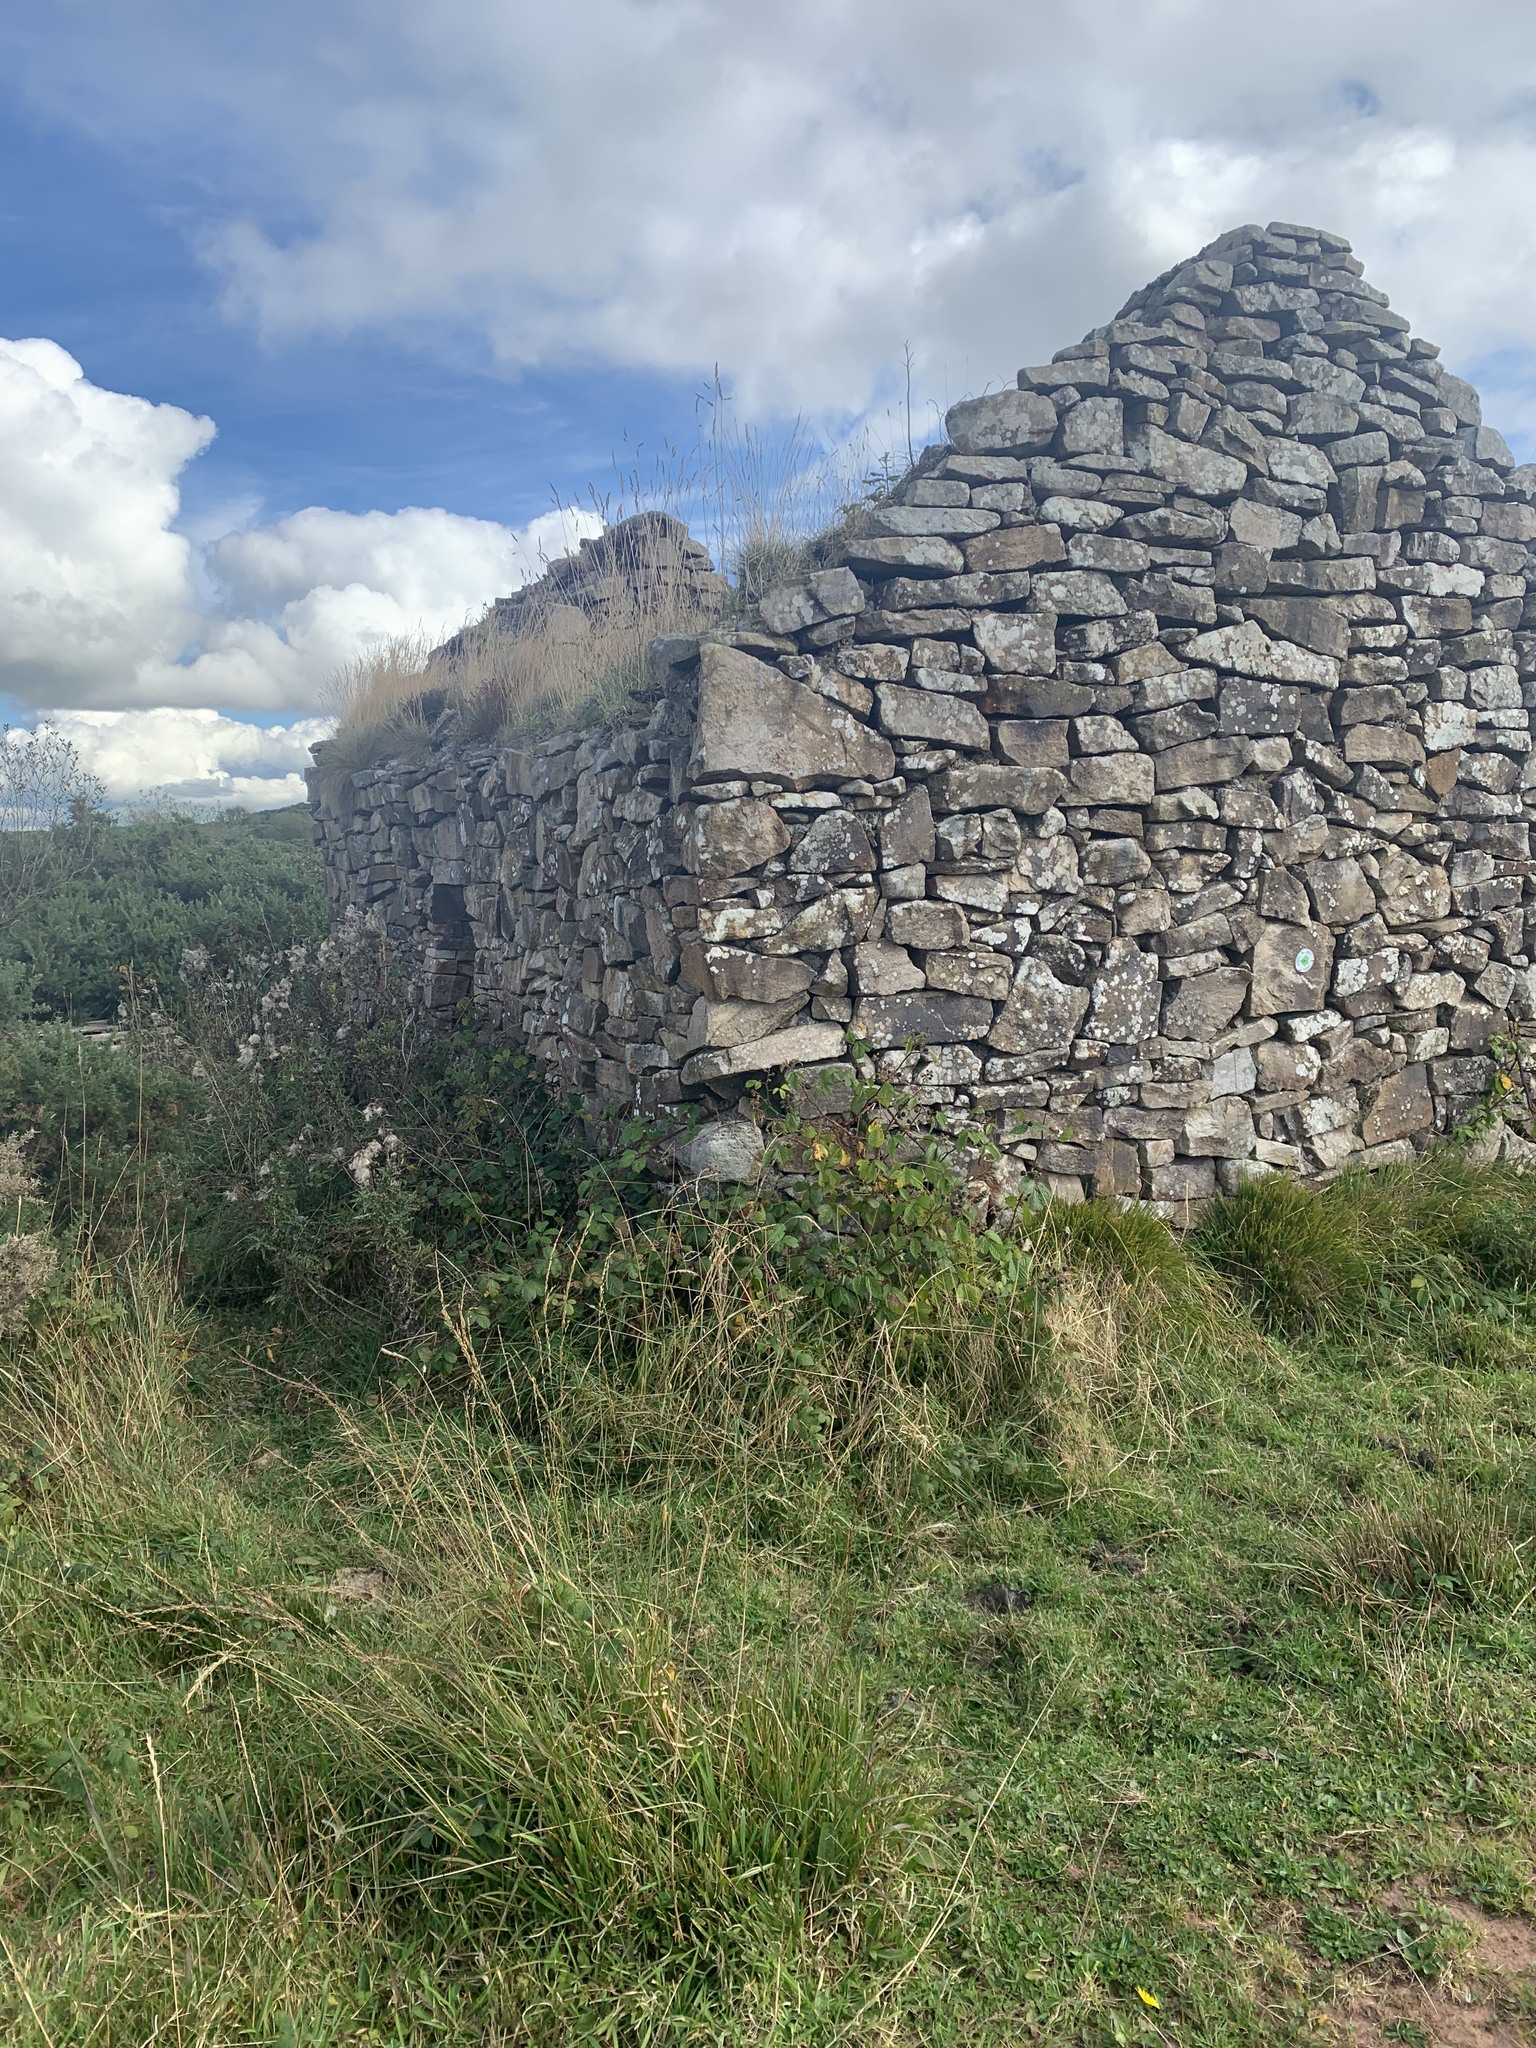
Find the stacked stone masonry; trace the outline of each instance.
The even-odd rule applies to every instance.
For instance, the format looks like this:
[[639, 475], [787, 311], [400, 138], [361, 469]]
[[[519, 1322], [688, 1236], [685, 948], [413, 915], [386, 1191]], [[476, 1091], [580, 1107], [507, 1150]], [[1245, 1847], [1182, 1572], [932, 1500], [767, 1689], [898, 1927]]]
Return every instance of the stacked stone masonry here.
[[1000, 392], [965, 402], [838, 565], [778, 591], [730, 634], [656, 643], [654, 696], [611, 728], [514, 751], [446, 749], [430, 768], [359, 773], [340, 811], [316, 803], [336, 915], [357, 912], [415, 960], [426, 1001], [445, 1013], [464, 1001], [593, 1107], [732, 1103], [752, 1079], [789, 1072], [835, 1099], [849, 1072], [849, 1032], [938, 1119], [982, 1120], [999, 1132], [1007, 1160], [1056, 1187], [1181, 1205], [1256, 1171], [1317, 1174], [1400, 1158], [1463, 1120], [1486, 1086], [1488, 1036], [1536, 1010], [1536, 890], [1531, 873], [1536, 602], [1529, 602], [1536, 478], [1481, 421], [1477, 396], [1368, 284], [1342, 237], [1275, 222], [1233, 231], [1135, 296], [1113, 321]]

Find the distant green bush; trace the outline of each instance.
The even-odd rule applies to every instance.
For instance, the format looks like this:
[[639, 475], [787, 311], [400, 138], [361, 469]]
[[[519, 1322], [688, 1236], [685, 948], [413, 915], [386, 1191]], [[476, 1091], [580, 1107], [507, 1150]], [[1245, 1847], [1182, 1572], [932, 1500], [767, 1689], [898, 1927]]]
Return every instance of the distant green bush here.
[[205, 1091], [194, 1079], [84, 1036], [61, 1022], [13, 1022], [0, 1026], [0, 1136], [20, 1135], [59, 1225], [91, 1221], [125, 1210], [136, 1219], [179, 1201], [194, 1148], [207, 1143]]
[[22, 1006], [22, 985], [30, 979], [31, 1000], [43, 1013], [80, 1019], [115, 1016], [126, 970], [138, 982], [173, 991], [183, 950], [199, 947], [215, 967], [230, 964], [243, 953], [283, 948], [323, 933], [325, 918], [322, 866], [311, 842], [308, 811], [297, 806], [270, 813], [233, 812], [207, 821], [168, 812], [118, 823], [98, 812], [85, 813], [58, 833], [64, 855], [57, 881], [26, 904], [0, 937], [0, 1022]]

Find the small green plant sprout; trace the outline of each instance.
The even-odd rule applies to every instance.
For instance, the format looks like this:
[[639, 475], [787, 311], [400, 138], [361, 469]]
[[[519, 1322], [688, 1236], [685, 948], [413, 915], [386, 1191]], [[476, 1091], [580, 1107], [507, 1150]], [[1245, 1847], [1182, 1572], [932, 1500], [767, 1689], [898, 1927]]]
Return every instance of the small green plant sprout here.
[[1490, 1071], [1483, 1091], [1455, 1135], [1461, 1142], [1472, 1142], [1487, 1135], [1501, 1122], [1515, 1121], [1523, 1124], [1527, 1135], [1536, 1129], [1536, 1095], [1525, 1048], [1515, 1033], [1501, 1033], [1490, 1036], [1485, 1049]]

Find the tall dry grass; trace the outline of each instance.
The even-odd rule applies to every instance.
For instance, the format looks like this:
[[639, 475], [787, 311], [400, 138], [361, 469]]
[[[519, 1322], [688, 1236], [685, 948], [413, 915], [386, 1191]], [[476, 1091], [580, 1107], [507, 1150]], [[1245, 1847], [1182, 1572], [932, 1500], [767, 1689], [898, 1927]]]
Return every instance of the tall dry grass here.
[[623, 580], [609, 575], [599, 589], [538, 592], [517, 632], [506, 630], [493, 610], [441, 648], [431, 649], [422, 636], [390, 639], [354, 659], [336, 676], [331, 695], [338, 729], [316, 757], [323, 788], [338, 796], [346, 776], [387, 759], [425, 759], [433, 725], [448, 708], [457, 714], [459, 731], [467, 738], [489, 740], [583, 726], [614, 715], [646, 680], [646, 649], [657, 635], [699, 632], [718, 618], [721, 604], [702, 601], [672, 574], [674, 546], [665, 536], [643, 528], [635, 534]]
[[889, 446], [867, 425], [847, 440], [828, 443], [800, 419], [776, 431], [741, 421], [718, 378], [701, 394], [693, 448], [665, 443], [648, 461], [637, 456], [616, 472], [612, 491], [591, 493], [585, 510], [601, 518], [608, 533], [642, 512], [666, 513], [703, 539], [727, 586], [700, 597], [672, 576], [672, 543], [655, 530], [635, 530], [621, 592], [610, 578], [598, 594], [553, 590], [535, 599], [516, 632], [507, 632], [492, 609], [443, 648], [433, 649], [421, 635], [385, 640], [348, 663], [334, 678], [330, 701], [339, 725], [318, 758], [322, 785], [339, 795], [346, 775], [388, 759], [424, 759], [432, 723], [452, 706], [467, 737], [488, 740], [579, 727], [614, 716], [646, 680], [646, 648], [655, 636], [695, 633], [756, 605], [768, 591], [834, 558], [871, 503], [899, 481], [894, 422]]

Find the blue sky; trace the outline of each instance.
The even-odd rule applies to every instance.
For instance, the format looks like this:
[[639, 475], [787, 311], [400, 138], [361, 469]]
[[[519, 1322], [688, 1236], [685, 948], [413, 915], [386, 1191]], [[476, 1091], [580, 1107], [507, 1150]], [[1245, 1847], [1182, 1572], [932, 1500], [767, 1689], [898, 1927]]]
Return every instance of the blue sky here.
[[697, 396], [718, 369], [734, 393], [733, 419], [781, 441], [797, 416], [827, 442], [889, 440], [904, 348], [912, 349], [920, 437], [953, 398], [997, 384], [1106, 317], [1143, 280], [1242, 219], [1306, 219], [1350, 234], [1372, 278], [1485, 394], [1487, 414], [1523, 453], [1536, 452], [1536, 20], [1526, 0], [1462, 0], [1455, 37], [1430, 0], [1276, 0], [1261, 10], [1217, 0], [788, 0], [590, 0], [578, 11], [522, 0], [271, 0], [259, 11], [191, 0], [54, 0], [0, 19], [0, 693], [18, 716], [55, 715], [119, 792], [152, 781], [189, 795], [265, 803], [291, 796], [335, 666], [391, 631], [443, 631], [528, 574], [569, 535], [550, 508], [614, 490], [616, 471], [695, 438]]
[[429, 349], [377, 333], [293, 337], [271, 345], [220, 309], [216, 284], [196, 252], [201, 196], [191, 178], [81, 135], [29, 103], [13, 86], [0, 97], [0, 332], [49, 336], [68, 349], [95, 383], [213, 416], [219, 437], [184, 475], [184, 524], [200, 525], [226, 507], [255, 502], [267, 517], [319, 503], [354, 512], [432, 503], [517, 526], [606, 478], [629, 433], [655, 439], [692, 434], [693, 379], [555, 364], [529, 375], [507, 376], [474, 332], [457, 331]]

